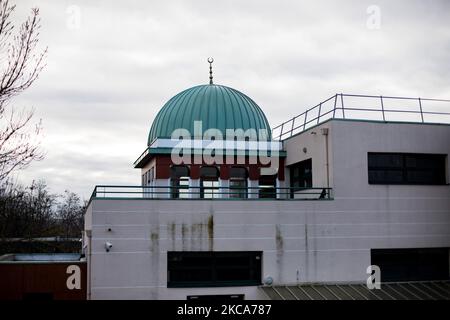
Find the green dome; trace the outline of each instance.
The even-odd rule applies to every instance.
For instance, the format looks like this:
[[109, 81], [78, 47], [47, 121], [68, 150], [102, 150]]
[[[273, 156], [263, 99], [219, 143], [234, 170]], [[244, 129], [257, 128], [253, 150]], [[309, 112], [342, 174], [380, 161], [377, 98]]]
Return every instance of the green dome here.
[[173, 131], [180, 128], [187, 129], [193, 136], [194, 132], [194, 121], [202, 121], [202, 128], [203, 132], [211, 128], [219, 129], [225, 135], [227, 129], [255, 129], [258, 135], [260, 129], [267, 129], [267, 139], [271, 139], [271, 132], [269, 124], [263, 112], [257, 104], [250, 98], [244, 94], [232, 88], [220, 85], [210, 84], [197, 86], [184, 90], [173, 97], [164, 105], [155, 118], [151, 127], [148, 139], [148, 146], [157, 138], [170, 138]]

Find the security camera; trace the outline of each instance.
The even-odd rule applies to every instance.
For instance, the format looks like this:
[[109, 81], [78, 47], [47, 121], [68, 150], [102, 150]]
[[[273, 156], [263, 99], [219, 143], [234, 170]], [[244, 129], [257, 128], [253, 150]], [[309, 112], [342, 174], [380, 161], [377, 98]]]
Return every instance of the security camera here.
[[105, 243], [105, 248], [108, 253], [112, 247], [112, 243], [108, 242]]
[[264, 278], [263, 283], [264, 281], [264, 284], [269, 286], [273, 284], [273, 278], [270, 276], [266, 276], [268, 277]]

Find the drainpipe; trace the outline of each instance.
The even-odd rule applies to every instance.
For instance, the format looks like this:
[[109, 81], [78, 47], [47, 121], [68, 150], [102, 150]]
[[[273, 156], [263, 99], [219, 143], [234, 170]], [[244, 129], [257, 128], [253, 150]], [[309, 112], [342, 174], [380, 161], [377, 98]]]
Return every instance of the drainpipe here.
[[86, 233], [88, 241], [88, 252], [87, 259], [88, 257], [87, 266], [88, 273], [87, 284], [87, 300], [91, 300], [91, 292], [92, 282], [91, 284], [92, 278], [91, 276], [92, 272], [92, 267], [91, 269], [92, 261], [92, 241], [91, 239], [92, 235], [92, 231], [90, 230], [86, 230]]
[[329, 129], [327, 128], [323, 128], [321, 129], [322, 135], [326, 136], [325, 137], [326, 161], [326, 172], [327, 184], [327, 188], [331, 187], [330, 186], [329, 169], [329, 150], [328, 135]]

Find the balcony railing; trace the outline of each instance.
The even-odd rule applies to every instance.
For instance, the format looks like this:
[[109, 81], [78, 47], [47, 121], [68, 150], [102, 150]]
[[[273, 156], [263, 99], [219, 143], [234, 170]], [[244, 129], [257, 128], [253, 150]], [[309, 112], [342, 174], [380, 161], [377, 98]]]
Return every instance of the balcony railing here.
[[130, 186], [108, 185], [96, 185], [90, 199], [155, 199], [190, 200], [194, 199], [199, 200], [282, 200], [332, 200], [332, 188], [314, 187], [309, 188], [289, 187], [269, 187], [265, 186], [253, 187], [195, 187], [191, 186], [187, 187], [183, 186]]
[[366, 120], [390, 122], [438, 123], [450, 124], [450, 100], [385, 96], [376, 96], [345, 94], [336, 94], [302, 113], [280, 124], [272, 129], [272, 136], [274, 140], [284, 140], [296, 134], [304, 131], [329, 119], [343, 119]]

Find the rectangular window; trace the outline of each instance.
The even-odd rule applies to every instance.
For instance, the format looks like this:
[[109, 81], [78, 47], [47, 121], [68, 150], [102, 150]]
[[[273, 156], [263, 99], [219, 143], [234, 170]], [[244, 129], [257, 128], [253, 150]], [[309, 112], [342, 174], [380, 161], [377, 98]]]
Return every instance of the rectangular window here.
[[201, 183], [201, 198], [210, 199], [214, 198], [218, 198], [220, 197], [219, 190], [219, 181], [215, 180], [202, 180]]
[[[277, 174], [273, 175], [261, 175], [259, 179], [259, 198], [276, 198], [276, 184]], [[253, 193], [256, 191], [252, 190], [249, 192]]]
[[449, 280], [449, 248], [413, 248], [409, 249], [371, 249], [371, 264], [379, 266], [381, 273], [381, 282], [409, 281], [447, 280]]
[[229, 197], [232, 198], [247, 198], [247, 181], [243, 179], [233, 178], [232, 180], [230, 177], [229, 186], [229, 190], [230, 192]]
[[235, 252], [218, 251], [214, 252], [168, 252], [168, 287], [206, 287], [239, 286], [256, 286], [261, 284], [261, 266], [262, 252]]
[[369, 184], [398, 184], [421, 185], [446, 185], [446, 155], [438, 154], [421, 154], [399, 153], [368, 153], [368, 172]]
[[308, 159], [303, 161], [302, 161], [290, 166], [289, 165], [290, 173], [290, 184], [291, 190], [292, 196], [295, 191], [301, 190], [305, 188], [311, 188], [313, 184], [312, 183], [312, 159]]
[[185, 199], [189, 198], [190, 195], [189, 190], [189, 178], [187, 177], [183, 177], [179, 178], [173, 178], [171, 179], [172, 193], [172, 198], [176, 198]]
[[244, 167], [231, 167], [229, 172], [230, 176], [229, 183], [229, 190], [230, 192], [229, 197], [232, 198], [247, 198], [247, 185], [248, 173], [246, 168]]
[[151, 184], [153, 182], [154, 178], [154, 167], [153, 167], [149, 169], [148, 183]]
[[184, 199], [189, 198], [189, 181], [190, 171], [187, 166], [182, 166], [176, 165], [178, 166], [172, 166], [170, 170], [171, 172], [171, 184], [172, 198], [180, 198]]

